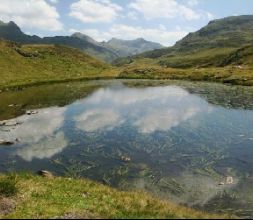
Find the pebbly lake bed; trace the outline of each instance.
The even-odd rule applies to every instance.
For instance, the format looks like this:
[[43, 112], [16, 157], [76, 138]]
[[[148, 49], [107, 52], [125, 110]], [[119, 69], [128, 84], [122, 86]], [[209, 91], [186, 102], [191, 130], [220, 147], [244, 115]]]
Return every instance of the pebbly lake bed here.
[[115, 187], [125, 190], [130, 190], [134, 189], [147, 191], [158, 197], [206, 211], [222, 213], [232, 213], [242, 217], [253, 217], [253, 88], [212, 83], [175, 81], [127, 80], [102, 80], [96, 81], [47, 85], [25, 88], [19, 91], [8, 91], [0, 93], [0, 172], [36, 172], [40, 170], [49, 170], [55, 174], [74, 178], [85, 177]]

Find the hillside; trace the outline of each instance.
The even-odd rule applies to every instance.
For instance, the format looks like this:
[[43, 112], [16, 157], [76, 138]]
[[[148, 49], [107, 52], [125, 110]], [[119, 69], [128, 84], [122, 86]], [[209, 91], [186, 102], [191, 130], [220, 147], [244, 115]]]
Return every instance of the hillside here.
[[115, 60], [113, 64], [121, 68], [121, 72], [120, 76], [124, 78], [141, 78], [164, 79], [176, 79], [195, 80], [216, 81], [226, 83], [245, 85], [253, 85], [253, 16], [236, 16], [212, 21], [205, 27], [194, 33], [191, 33], [171, 47], [158, 50], [155, 50], [138, 55]]
[[186, 37], [179, 41], [172, 47], [147, 52], [133, 57], [116, 60], [113, 64], [117, 65], [122, 65], [127, 63], [131, 63], [131, 59], [148, 58], [153, 59], [162, 66], [176, 68], [204, 67], [217, 66], [215, 67], [222, 65], [223, 61], [222, 61], [242, 47], [253, 44], [253, 16], [250, 15], [246, 16], [237, 16], [229, 17], [212, 21], [206, 26], [202, 28], [198, 31], [193, 33], [189, 33]]
[[22, 32], [20, 28], [13, 22], [6, 23], [0, 22], [0, 38], [12, 41], [23, 44], [58, 44], [75, 48], [79, 49], [87, 53], [88, 54], [97, 58], [108, 62], [117, 58], [118, 58], [117, 54], [114, 52], [91, 41], [84, 38], [81, 38], [76, 35], [68, 36], [61, 36], [49, 37], [41, 38], [37, 36], [31, 36], [26, 34]]
[[20, 45], [16, 43], [0, 40], [0, 75], [1, 79], [0, 84], [0, 89], [7, 87], [13, 87], [27, 85], [66, 81], [97, 78], [115, 77], [116, 71], [109, 65], [93, 58], [76, 49], [63, 46], [47, 45]]
[[46, 178], [24, 174], [22, 175], [0, 176], [0, 218], [9, 218], [13, 219], [22, 218], [41, 218], [45, 219], [60, 218], [84, 219], [97, 218], [124, 219], [147, 218], [171, 218], [176, 219], [180, 218], [195, 219], [204, 218], [208, 219], [225, 218], [229, 216], [214, 215], [195, 211], [191, 209], [175, 205], [168, 202], [162, 201], [142, 192], [122, 192], [97, 183], [82, 179], [61, 178], [51, 177]]
[[0, 38], [16, 42], [23, 44], [58, 44], [75, 48], [79, 49], [88, 54], [94, 57], [107, 62], [111, 62], [116, 59], [125, 56], [129, 56], [155, 49], [159, 49], [164, 47], [159, 44], [147, 41], [143, 39], [137, 39], [132, 41], [128, 41], [112, 39], [111, 41], [105, 42], [98, 42], [88, 36], [81, 33], [75, 33], [70, 36], [61, 36], [47, 37], [41, 38], [37, 36], [31, 36], [24, 33], [22, 31], [14, 22], [5, 23], [0, 21]]

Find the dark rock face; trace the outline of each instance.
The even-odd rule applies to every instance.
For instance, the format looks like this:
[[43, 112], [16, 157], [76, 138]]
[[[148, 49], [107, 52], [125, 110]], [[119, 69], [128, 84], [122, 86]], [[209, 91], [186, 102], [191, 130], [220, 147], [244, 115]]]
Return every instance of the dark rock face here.
[[31, 36], [24, 34], [21, 30], [15, 23], [11, 21], [12, 22], [6, 23], [1, 22], [0, 25], [0, 38], [7, 40], [14, 41], [20, 43], [37, 43], [41, 41], [41, 38], [37, 36]]

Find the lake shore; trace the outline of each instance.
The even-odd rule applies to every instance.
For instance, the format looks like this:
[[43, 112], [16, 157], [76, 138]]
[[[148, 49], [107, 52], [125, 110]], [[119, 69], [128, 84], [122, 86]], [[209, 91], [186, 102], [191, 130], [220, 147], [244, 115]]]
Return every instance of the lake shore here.
[[132, 79], [162, 80], [180, 80], [187, 81], [210, 82], [219, 83], [231, 85], [253, 86], [253, 79], [245, 73], [239, 72], [244, 74], [238, 74], [238, 72], [234, 72], [234, 74], [230, 74], [228, 69], [199, 69], [191, 70], [169, 69], [139, 68], [134, 69], [126, 69], [120, 72], [114, 76], [99, 76], [74, 78], [60, 79], [41, 79], [43, 80], [37, 79], [31, 81], [33, 82], [27, 82], [24, 78], [24, 81], [21, 80], [14, 83], [0, 84], [0, 93], [5, 91], [14, 90], [18, 90], [29, 87], [35, 86], [65, 83], [78, 82], [90, 81], [95, 80], [101, 80], [124, 79]]
[[52, 78], [44, 79], [46, 78], [41, 79], [37, 78], [31, 79], [29, 83], [25, 78], [10, 82], [0, 83], [0, 93], [5, 91], [12, 90], [18, 90], [29, 87], [34, 86], [47, 85], [61, 83], [82, 82], [86, 81], [99, 80], [126, 79], [131, 79], [166, 80], [178, 80], [189, 81], [210, 82], [226, 84], [230, 85], [253, 86], [253, 80], [250, 69], [244, 71], [239, 69], [232, 68], [215, 68], [193, 69], [178, 69], [154, 67], [139, 67], [130, 68], [124, 68], [120, 70], [113, 70], [114, 74], [108, 76], [107, 73], [91, 76], [87, 76], [63, 78], [58, 78], [50, 79]]
[[[150, 195], [143, 192], [124, 192], [84, 179], [77, 179], [47, 176], [48, 177], [35, 176], [31, 174], [13, 174], [8, 176], [4, 175], [0, 175], [0, 190], [1, 194], [0, 201], [0, 217], [12, 219], [15, 218], [103, 218], [171, 218], [197, 219], [201, 218], [210, 219], [217, 219], [230, 218], [230, 216], [209, 214], [197, 211], [154, 198]], [[7, 182], [10, 187], [5, 187]]]
[[253, 86], [253, 74], [252, 76], [253, 68], [245, 68], [238, 66], [221, 67], [199, 68], [180, 69], [178, 68], [167, 68], [159, 66], [154, 64], [149, 66], [137, 63], [137, 64], [126, 65], [122, 68], [118, 78], [125, 79], [160, 79], [198, 81], [214, 82], [233, 85]]

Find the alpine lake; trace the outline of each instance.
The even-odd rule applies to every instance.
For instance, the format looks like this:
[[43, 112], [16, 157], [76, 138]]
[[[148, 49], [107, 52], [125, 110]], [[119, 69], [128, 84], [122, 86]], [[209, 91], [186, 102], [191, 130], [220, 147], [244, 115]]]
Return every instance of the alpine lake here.
[[176, 81], [126, 80], [101, 80], [96, 81], [67, 83], [29, 87], [18, 91], [6, 91], [0, 93], [0, 172], [30, 172], [35, 173], [40, 170], [47, 170], [56, 175], [76, 178], [85, 177], [124, 190], [140, 190], [147, 191], [157, 197], [202, 210], [219, 213], [232, 213], [240, 217], [248, 218], [253, 217], [253, 87], [232, 86], [213, 83]]

